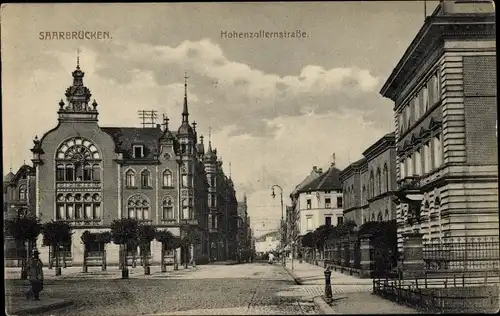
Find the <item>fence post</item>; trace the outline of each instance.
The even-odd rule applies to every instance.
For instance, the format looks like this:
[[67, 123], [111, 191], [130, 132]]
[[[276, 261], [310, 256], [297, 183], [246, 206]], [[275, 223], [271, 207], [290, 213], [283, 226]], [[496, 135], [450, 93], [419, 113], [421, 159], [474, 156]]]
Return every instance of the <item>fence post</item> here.
[[331, 303], [332, 301], [332, 297], [331, 278], [331, 272], [328, 268], [324, 271], [325, 279], [325, 300], [327, 303]]
[[370, 237], [371, 239], [371, 235], [363, 235], [361, 236], [360, 237], [360, 261], [361, 277], [364, 278], [371, 277], [372, 273], [371, 269], [372, 265], [372, 257], [371, 253], [372, 247]]
[[423, 273], [424, 263], [423, 252], [422, 233], [412, 232], [403, 234], [404, 239], [403, 248], [403, 256], [404, 258], [403, 269], [406, 274], [411, 277], [421, 276]]

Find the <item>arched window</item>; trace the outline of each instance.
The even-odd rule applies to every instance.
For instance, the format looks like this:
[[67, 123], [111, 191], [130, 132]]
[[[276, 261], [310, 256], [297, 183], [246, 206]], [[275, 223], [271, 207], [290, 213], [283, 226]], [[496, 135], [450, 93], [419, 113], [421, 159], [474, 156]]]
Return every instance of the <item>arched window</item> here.
[[382, 193], [382, 189], [381, 184], [382, 186], [381, 177], [381, 172], [380, 168], [377, 168], [377, 175], [376, 173], [377, 181], [377, 191], [376, 189], [377, 195], [378, 195]]
[[[67, 181], [71, 182], [76, 181], [100, 181], [100, 164], [101, 156], [96, 146], [90, 141], [82, 137], [72, 137], [61, 144], [56, 151], [56, 160], [61, 162], [66, 161], [66, 164], [57, 164], [56, 171], [56, 181]], [[98, 174], [94, 178], [93, 174]], [[99, 173], [95, 171], [99, 169]]]
[[84, 166], [83, 175], [83, 180], [86, 181], [91, 181], [92, 179], [92, 166], [88, 163], [87, 162]]
[[142, 195], [138, 194], [131, 196], [128, 200], [127, 204], [128, 208], [128, 218], [134, 218], [138, 220], [149, 220], [150, 206], [150, 204], [146, 197]]
[[174, 207], [173, 200], [171, 197], [168, 197], [164, 198], [162, 206], [163, 206], [163, 220], [170, 220], [174, 219]]
[[56, 181], [65, 181], [65, 166], [62, 164], [58, 164], [56, 168]]
[[166, 187], [173, 187], [173, 181], [172, 172], [168, 169], [163, 172], [163, 186]]
[[19, 188], [19, 200], [26, 200], [27, 198], [27, 196], [26, 185], [21, 185]]
[[126, 173], [126, 187], [135, 187], [135, 172], [132, 170], [128, 170]]
[[374, 181], [374, 174], [372, 170], [370, 173], [370, 181], [369, 185], [370, 193], [370, 198], [373, 198], [375, 196]]
[[150, 172], [146, 169], [141, 172], [141, 185], [143, 188], [147, 188], [151, 187], [151, 177]]
[[67, 164], [65, 169], [66, 173], [65, 181], [73, 181], [75, 180], [74, 171], [75, 169], [73, 164]]
[[385, 162], [383, 171], [384, 177], [385, 190], [386, 192], [390, 191], [389, 182], [389, 173], [387, 163], [386, 164]]

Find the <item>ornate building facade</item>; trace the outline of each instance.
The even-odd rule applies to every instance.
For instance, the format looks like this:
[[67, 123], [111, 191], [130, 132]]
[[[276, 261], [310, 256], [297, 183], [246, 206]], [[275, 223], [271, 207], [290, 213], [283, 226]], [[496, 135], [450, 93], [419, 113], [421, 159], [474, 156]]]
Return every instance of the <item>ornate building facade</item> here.
[[[35, 212], [34, 202], [35, 196], [35, 169], [29, 165], [23, 164], [16, 173], [9, 172], [3, 179], [3, 199], [4, 203], [3, 214], [4, 221], [25, 215], [29, 213], [34, 214]], [[6, 266], [18, 266], [20, 263], [19, 258], [26, 257], [27, 255], [25, 245], [19, 245], [6, 231], [4, 234], [4, 251], [5, 249], [4, 261]]]
[[[40, 138], [35, 137], [32, 159], [36, 176], [33, 181], [34, 193], [33, 203], [36, 215], [44, 222], [55, 220], [66, 220], [73, 226], [74, 232], [71, 245], [65, 245], [67, 265], [81, 265], [83, 258], [83, 246], [79, 238], [84, 231], [97, 232], [109, 230], [112, 220], [122, 218], [135, 218], [143, 223], [154, 225], [158, 229], [170, 230], [174, 235], [181, 236], [191, 228], [201, 231], [201, 242], [187, 252], [178, 249], [174, 254], [182, 260], [190, 260], [179, 256], [185, 253], [196, 259], [210, 255], [212, 243], [212, 225], [215, 217], [218, 227], [232, 225], [229, 215], [236, 212], [235, 192], [232, 181], [225, 176], [222, 167], [222, 162], [212, 150], [210, 140], [206, 154], [203, 142], [203, 136], [197, 137], [196, 122], [189, 123], [186, 81], [181, 126], [175, 131], [170, 129], [166, 118], [162, 127], [101, 127], [98, 123], [98, 104], [94, 99], [91, 104], [91, 92], [83, 83], [84, 72], [78, 67], [72, 72], [73, 84], [65, 91], [66, 101], [59, 101], [58, 125]], [[108, 244], [106, 251], [107, 264], [117, 264], [119, 257], [119, 245]], [[153, 264], [161, 261], [161, 244], [153, 240], [150, 253]], [[41, 236], [39, 246], [42, 258], [49, 258], [50, 249], [41, 246]], [[215, 190], [223, 197], [217, 197], [214, 204], [211, 193]], [[224, 235], [223, 242], [227, 243]]]
[[498, 236], [498, 160], [496, 130], [497, 109], [495, 11], [493, 3], [489, 1], [451, 1], [442, 1], [431, 16], [427, 17], [424, 24], [381, 89], [381, 94], [394, 102], [395, 131], [397, 151], [397, 176], [400, 195], [408, 197], [397, 208], [399, 241], [402, 246], [404, 234], [417, 231], [423, 234], [424, 242], [445, 242], [451, 238], [462, 238], [482, 236]]
[[396, 206], [393, 193], [396, 188], [396, 160], [395, 139], [394, 132], [384, 136], [363, 152], [363, 158], [351, 164], [342, 171], [341, 175], [341, 179], [343, 187], [344, 205], [344, 217], [355, 222], [358, 227], [369, 221], [388, 221], [396, 218]]

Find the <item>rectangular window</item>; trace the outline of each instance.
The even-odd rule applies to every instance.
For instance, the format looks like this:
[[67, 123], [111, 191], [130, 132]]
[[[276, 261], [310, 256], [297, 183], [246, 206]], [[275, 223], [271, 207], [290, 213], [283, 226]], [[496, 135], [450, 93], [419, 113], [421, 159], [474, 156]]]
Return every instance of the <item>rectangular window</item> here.
[[404, 179], [406, 176], [406, 166], [405, 159], [401, 159], [400, 164], [400, 179]]
[[212, 194], [210, 199], [211, 203], [211, 207], [215, 207], [217, 206], [216, 195]]
[[428, 173], [432, 168], [431, 163], [431, 151], [429, 142], [426, 142], [423, 147], [423, 157], [424, 155], [423, 164], [423, 171], [424, 173]]
[[411, 107], [408, 105], [407, 105], [405, 110], [406, 114], [405, 120], [406, 118], [406, 124], [405, 128], [406, 130], [410, 128], [412, 122], [411, 119]]
[[83, 173], [83, 180], [86, 181], [91, 181], [92, 179], [92, 170], [90, 165], [86, 165], [84, 168]]
[[343, 206], [343, 201], [342, 197], [337, 197], [337, 208], [342, 208]]
[[174, 219], [173, 212], [173, 207], [171, 206], [164, 206], [163, 211], [163, 218], [166, 219]]
[[312, 216], [309, 216], [306, 218], [307, 222], [307, 231], [312, 231], [313, 229], [313, 227]]
[[190, 213], [189, 206], [183, 206], [183, 210], [182, 208], [183, 214], [183, 219], [190, 219]]
[[188, 180], [188, 176], [187, 174], [183, 174], [182, 177], [182, 186], [184, 187], [188, 187], [189, 185]]
[[149, 220], [149, 207], [145, 208], [143, 208], [143, 213], [142, 215], [144, 220]]
[[67, 204], [66, 207], [66, 219], [73, 219], [74, 209], [73, 204]]
[[215, 177], [211, 177], [210, 180], [210, 185], [211, 187], [215, 187], [216, 185], [216, 179]]
[[84, 207], [84, 218], [87, 219], [92, 219], [92, 208], [91, 204], [85, 204]]
[[330, 226], [331, 224], [331, 216], [327, 216], [326, 218], [325, 216], [325, 225]]
[[166, 187], [171, 187], [173, 186], [172, 181], [172, 173], [169, 171], [165, 171], [163, 174], [163, 186]]
[[307, 199], [307, 209], [311, 209], [312, 207], [311, 203], [311, 199]]
[[413, 172], [417, 175], [421, 175], [421, 154], [420, 149], [415, 152], [415, 158], [414, 156], [415, 162], [415, 172]]
[[63, 204], [58, 204], [57, 207], [57, 211], [56, 218], [59, 219], [65, 219], [65, 205]]
[[422, 114], [427, 112], [427, 111], [429, 108], [429, 98], [427, 85], [423, 88], [422, 93], [422, 100], [421, 104]]
[[95, 203], [93, 206], [93, 218], [96, 219], [100, 219], [100, 205], [99, 203]]
[[134, 158], [143, 158], [143, 146], [141, 145], [134, 145], [133, 148], [133, 152]]
[[343, 223], [343, 217], [342, 216], [338, 216], [337, 219], [337, 225], [342, 225]]
[[420, 117], [420, 104], [422, 103], [421, 92], [422, 94], [421, 90], [414, 98], [413, 105], [413, 121], [417, 121]]
[[331, 208], [331, 199], [329, 198], [325, 198], [325, 208]]
[[81, 219], [83, 218], [83, 214], [82, 214], [83, 209], [82, 204], [75, 204], [75, 219]]
[[211, 225], [212, 223], [211, 227], [215, 229], [216, 227], [217, 229], [216, 221], [216, 217], [217, 216], [213, 215], [211, 217]]
[[437, 134], [433, 139], [433, 144], [434, 164], [434, 168], [437, 168], [441, 166], [442, 164], [443, 159], [442, 158], [443, 154], [442, 149], [442, 138], [440, 134]]
[[407, 168], [406, 167], [407, 175], [407, 176], [412, 177], [414, 173], [413, 166], [413, 162], [412, 155], [409, 155], [406, 160]]
[[65, 173], [64, 166], [58, 166], [56, 170], [56, 181], [64, 181], [65, 179]]
[[135, 209], [134, 207], [130, 207], [128, 210], [128, 218], [133, 218], [137, 217], [135, 215]]

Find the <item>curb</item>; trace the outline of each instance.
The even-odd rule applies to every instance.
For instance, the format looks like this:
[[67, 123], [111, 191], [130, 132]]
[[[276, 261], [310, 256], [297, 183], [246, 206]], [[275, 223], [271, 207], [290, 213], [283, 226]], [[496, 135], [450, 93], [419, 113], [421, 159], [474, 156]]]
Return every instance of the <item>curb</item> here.
[[20, 315], [26, 315], [42, 313], [56, 309], [57, 309], [73, 305], [74, 301], [68, 300], [66, 301], [58, 302], [42, 306], [33, 307], [29, 308], [22, 308], [17, 310], [15, 309], [8, 312], [8, 314], [17, 316]]
[[302, 282], [300, 278], [293, 272], [285, 266], [282, 267], [287, 271], [287, 272], [293, 279], [297, 286], [298, 285], [302, 285]]
[[313, 298], [313, 301], [315, 305], [318, 309], [319, 310], [319, 314], [323, 315], [327, 315], [338, 314], [324, 299], [323, 296], [318, 296]]

